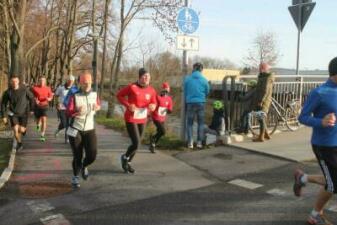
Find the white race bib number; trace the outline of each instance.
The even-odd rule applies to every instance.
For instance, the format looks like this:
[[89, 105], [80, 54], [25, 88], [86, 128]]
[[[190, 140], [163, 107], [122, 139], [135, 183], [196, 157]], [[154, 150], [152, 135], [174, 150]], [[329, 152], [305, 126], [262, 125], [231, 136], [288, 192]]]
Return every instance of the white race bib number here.
[[158, 110], [158, 115], [162, 116], [166, 116], [167, 112], [167, 108], [165, 107], [159, 107]]
[[134, 119], [146, 119], [147, 117], [147, 108], [137, 108], [134, 112]]
[[78, 133], [78, 130], [71, 127], [68, 127], [67, 131], [67, 135], [72, 137], [76, 137]]

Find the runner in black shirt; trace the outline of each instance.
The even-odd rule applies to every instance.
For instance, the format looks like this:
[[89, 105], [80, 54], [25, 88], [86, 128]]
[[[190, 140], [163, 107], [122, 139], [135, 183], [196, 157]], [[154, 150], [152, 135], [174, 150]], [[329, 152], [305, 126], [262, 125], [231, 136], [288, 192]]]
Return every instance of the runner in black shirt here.
[[[10, 80], [10, 88], [6, 90], [3, 94], [1, 104], [0, 116], [3, 120], [6, 125], [7, 119], [5, 116], [6, 112], [9, 119], [14, 132], [14, 135], [17, 142], [16, 149], [17, 151], [23, 149], [22, 142], [22, 135], [26, 134], [26, 130], [28, 119], [28, 114], [33, 111], [34, 105], [34, 96], [24, 85], [20, 85], [20, 79], [16, 76], [12, 76]], [[8, 105], [8, 110], [6, 109]]]

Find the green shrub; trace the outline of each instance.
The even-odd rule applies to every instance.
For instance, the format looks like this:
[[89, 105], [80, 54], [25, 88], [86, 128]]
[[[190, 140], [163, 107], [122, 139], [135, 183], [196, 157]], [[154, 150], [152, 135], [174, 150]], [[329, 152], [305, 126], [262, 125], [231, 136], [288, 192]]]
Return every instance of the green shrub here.
[[[157, 149], [174, 150], [183, 150], [184, 144], [184, 142], [180, 140], [178, 136], [175, 135], [172, 131], [168, 130], [166, 133], [166, 135], [162, 137], [159, 141], [157, 145]], [[96, 118], [97, 123], [101, 124], [110, 129], [112, 129], [121, 132], [126, 133], [126, 130], [124, 118], [120, 116], [115, 116], [112, 118], [106, 118], [104, 114], [103, 113], [99, 115]], [[149, 142], [150, 136], [156, 133], [156, 129], [152, 122], [150, 122], [146, 127], [145, 132], [143, 135], [143, 144], [149, 144]]]

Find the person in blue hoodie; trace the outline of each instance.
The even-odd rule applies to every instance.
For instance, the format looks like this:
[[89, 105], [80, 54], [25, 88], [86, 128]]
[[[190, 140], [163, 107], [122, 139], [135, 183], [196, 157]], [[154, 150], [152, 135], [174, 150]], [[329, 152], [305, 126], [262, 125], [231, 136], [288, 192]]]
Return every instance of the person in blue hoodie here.
[[295, 180], [293, 188], [295, 196], [301, 196], [303, 187], [308, 183], [315, 183], [321, 185], [322, 187], [319, 192], [313, 209], [308, 218], [307, 222], [310, 224], [332, 224], [326, 218], [323, 213], [324, 208], [333, 195], [337, 193], [337, 128], [336, 124], [337, 102], [337, 56], [329, 64], [329, 78], [325, 83], [311, 91], [304, 105], [298, 120], [303, 124], [304, 124], [313, 128], [311, 140], [312, 148], [324, 176], [320, 175], [310, 175], [305, 173], [299, 169], [295, 170], [294, 176]]
[[184, 93], [186, 108], [187, 130], [187, 134], [188, 148], [193, 149], [193, 125], [194, 117], [197, 117], [198, 128], [197, 143], [197, 148], [202, 148], [202, 142], [204, 139], [204, 127], [205, 107], [206, 99], [208, 94], [210, 90], [208, 82], [206, 78], [202, 75], [203, 67], [202, 63], [195, 63], [193, 66], [193, 71], [191, 75], [187, 76], [184, 82]]

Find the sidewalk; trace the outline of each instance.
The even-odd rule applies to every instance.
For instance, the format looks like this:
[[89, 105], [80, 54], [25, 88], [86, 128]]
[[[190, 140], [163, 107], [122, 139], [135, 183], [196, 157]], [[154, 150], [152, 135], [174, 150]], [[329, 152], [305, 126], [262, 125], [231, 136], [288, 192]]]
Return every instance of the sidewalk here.
[[310, 143], [311, 133], [311, 128], [305, 127], [301, 127], [300, 129], [294, 132], [290, 131], [283, 131], [280, 133], [272, 135], [272, 139], [261, 143], [256, 142], [252, 142], [252, 138], [247, 137], [245, 136], [243, 142], [234, 142], [229, 145], [252, 151], [285, 159], [298, 162], [311, 161], [316, 159], [312, 151]]
[[[282, 129], [282, 131], [274, 134], [271, 140], [260, 143], [252, 142], [252, 138], [244, 135], [239, 135], [233, 134], [232, 139], [232, 143], [229, 145], [232, 146], [251, 151], [273, 156], [284, 159], [297, 162], [317, 160], [313, 153], [311, 149], [310, 139], [311, 137], [311, 128], [305, 127], [301, 127], [300, 129], [294, 132]], [[168, 119], [168, 127], [172, 130], [178, 134], [180, 134], [180, 118], [169, 116]], [[215, 136], [209, 135], [207, 141], [211, 143], [215, 142]], [[194, 124], [194, 137], [197, 133], [196, 121]]]

